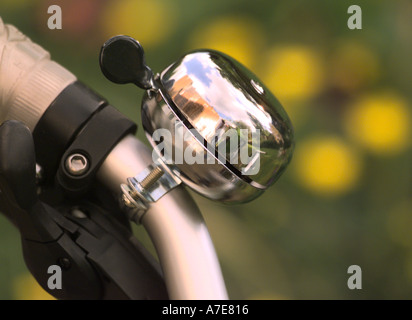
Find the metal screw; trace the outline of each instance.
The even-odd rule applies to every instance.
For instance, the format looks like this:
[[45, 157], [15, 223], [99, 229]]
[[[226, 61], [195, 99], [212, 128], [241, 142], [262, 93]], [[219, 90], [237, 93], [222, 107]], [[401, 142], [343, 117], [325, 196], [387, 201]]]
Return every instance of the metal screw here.
[[65, 166], [68, 172], [74, 176], [78, 176], [84, 174], [88, 169], [89, 168], [89, 164], [87, 158], [83, 155], [79, 153], [75, 153], [67, 157], [65, 164]]
[[164, 173], [160, 167], [155, 167], [140, 183], [141, 187], [146, 190], [152, 186]]
[[138, 206], [137, 202], [142, 205], [140, 197], [142, 197], [140, 191], [147, 190], [163, 176], [164, 172], [160, 167], [156, 167], [139, 183], [141, 188], [139, 192], [134, 185], [129, 181], [127, 185], [123, 184], [121, 185], [122, 193], [121, 199], [124, 205], [129, 208], [135, 208]]

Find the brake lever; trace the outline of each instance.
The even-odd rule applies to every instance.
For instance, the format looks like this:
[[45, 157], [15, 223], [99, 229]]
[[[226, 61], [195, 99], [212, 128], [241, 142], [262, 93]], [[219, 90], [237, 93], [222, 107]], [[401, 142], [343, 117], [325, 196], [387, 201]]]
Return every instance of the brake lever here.
[[[6, 121], [0, 127], [0, 202], [3, 213], [17, 226], [21, 235], [24, 258], [27, 266], [40, 285], [48, 292], [59, 299], [168, 299], [167, 293], [159, 266], [146, 250], [133, 236], [130, 230], [97, 205], [88, 201], [80, 200], [76, 203], [65, 202], [53, 207], [41, 201], [36, 193], [35, 170], [35, 156], [33, 139], [30, 130], [19, 121]], [[47, 272], [50, 265], [59, 265], [62, 270], [62, 286], [61, 290], [49, 288], [48, 281], [50, 276]]]

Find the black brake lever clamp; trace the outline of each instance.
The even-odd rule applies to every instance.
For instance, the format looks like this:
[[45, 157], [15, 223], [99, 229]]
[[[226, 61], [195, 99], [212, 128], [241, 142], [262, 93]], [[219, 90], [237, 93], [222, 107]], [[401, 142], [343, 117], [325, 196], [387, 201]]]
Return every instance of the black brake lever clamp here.
[[[159, 266], [146, 250], [137, 241], [130, 230], [102, 208], [88, 201], [66, 201], [52, 207], [40, 201], [36, 193], [35, 172], [35, 160], [33, 140], [30, 130], [18, 121], [6, 121], [0, 127], [0, 197], [1, 209], [18, 228], [21, 234], [24, 258], [29, 269], [41, 286], [55, 297], [61, 299], [167, 299], [167, 293]], [[49, 276], [48, 269], [52, 265], [59, 265], [62, 270], [62, 289], [49, 289], [48, 282]]]

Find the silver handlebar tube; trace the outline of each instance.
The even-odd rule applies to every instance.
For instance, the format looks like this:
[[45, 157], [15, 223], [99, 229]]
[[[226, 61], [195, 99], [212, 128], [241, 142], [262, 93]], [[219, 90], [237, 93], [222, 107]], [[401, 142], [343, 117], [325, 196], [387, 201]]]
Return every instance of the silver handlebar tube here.
[[[207, 299], [226, 300], [228, 296], [216, 252], [204, 220], [199, 209], [189, 194], [181, 185], [166, 194], [151, 206], [144, 215], [141, 221], [152, 240], [157, 252], [163, 271], [170, 298], [176, 300]], [[99, 180], [116, 194], [120, 195], [120, 184], [125, 183], [127, 178], [135, 175], [147, 167], [152, 161], [151, 153], [145, 145], [133, 136], [129, 135], [124, 138], [111, 152], [106, 158], [98, 172], [97, 176]]]
[[[156, 248], [164, 274], [170, 298], [175, 299], [227, 299], [227, 293], [213, 244], [200, 212], [198, 208], [184, 188], [180, 186], [172, 190], [151, 206], [142, 219], [142, 223], [148, 232]], [[63, 89], [76, 80], [75, 76], [57, 63], [51, 60], [48, 52], [25, 36], [13, 26], [4, 24], [0, 17], [0, 123], [9, 119], [20, 120], [33, 130], [41, 117], [53, 100], [60, 94]], [[128, 136], [121, 141], [107, 157], [98, 173], [101, 182], [120, 195], [120, 183], [126, 183], [127, 177], [133, 177], [152, 163], [151, 152], [133, 136]]]

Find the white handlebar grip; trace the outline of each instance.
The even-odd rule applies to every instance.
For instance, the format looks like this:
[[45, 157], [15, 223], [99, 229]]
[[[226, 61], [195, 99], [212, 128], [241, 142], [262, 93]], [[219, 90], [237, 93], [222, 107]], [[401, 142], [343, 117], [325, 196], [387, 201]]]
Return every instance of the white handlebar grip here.
[[4, 24], [0, 17], [0, 124], [6, 120], [18, 120], [24, 123], [33, 131], [38, 121], [49, 106], [65, 87], [77, 80], [75, 76], [60, 65], [50, 59], [50, 53], [34, 43], [13, 26]]

